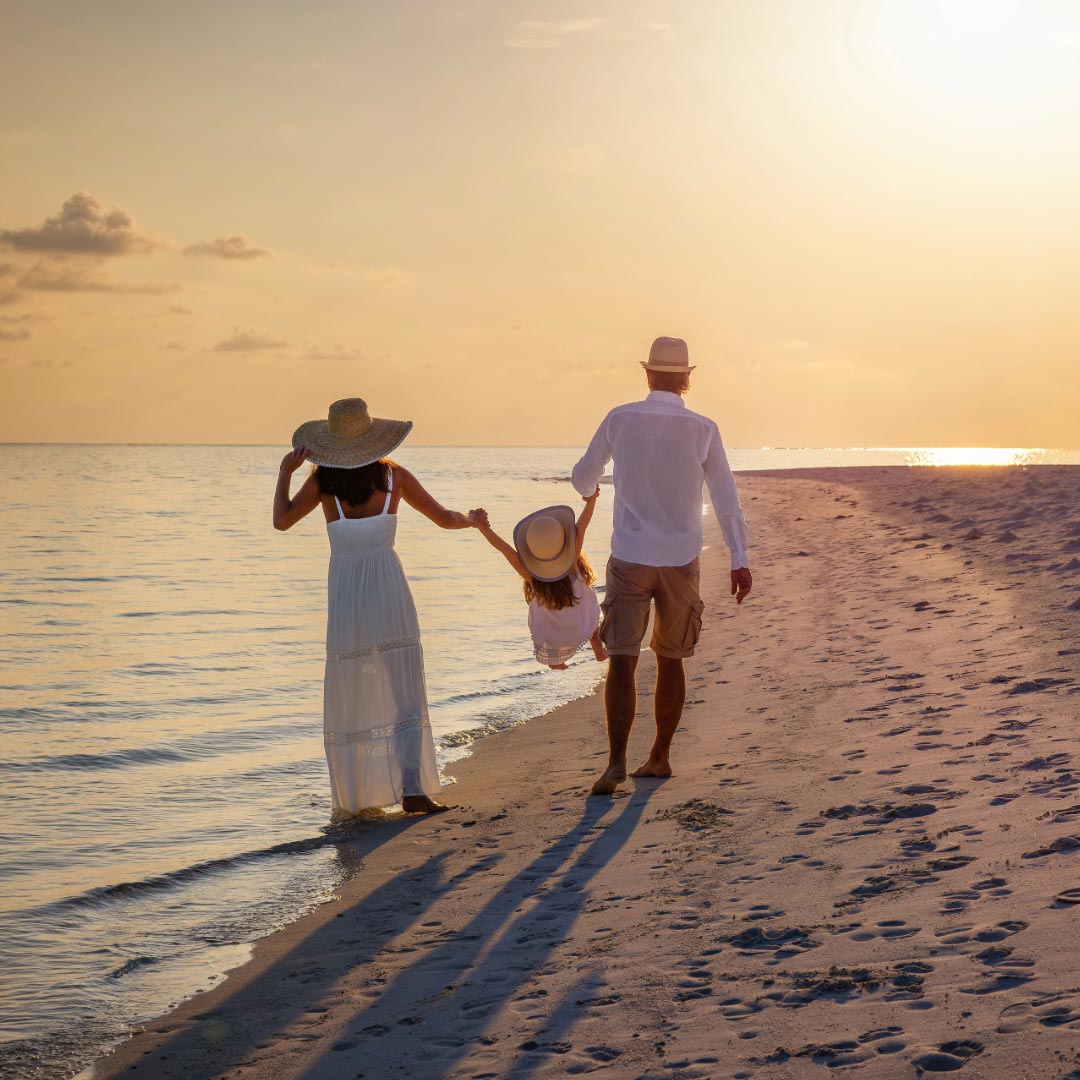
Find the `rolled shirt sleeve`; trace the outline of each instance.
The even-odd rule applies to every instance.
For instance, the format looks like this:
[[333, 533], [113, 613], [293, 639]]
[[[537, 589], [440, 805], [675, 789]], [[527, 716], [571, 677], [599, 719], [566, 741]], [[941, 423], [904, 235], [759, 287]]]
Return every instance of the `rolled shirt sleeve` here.
[[613, 456], [608, 431], [608, 418], [605, 418], [593, 438], [585, 453], [573, 468], [571, 479], [573, 486], [584, 499], [592, 495], [604, 472], [606, 466]]
[[725, 541], [730, 551], [732, 569], [749, 568], [748, 551], [750, 543], [750, 532], [741, 507], [735, 482], [718, 429], [714, 430], [704, 466], [705, 480], [713, 510]]

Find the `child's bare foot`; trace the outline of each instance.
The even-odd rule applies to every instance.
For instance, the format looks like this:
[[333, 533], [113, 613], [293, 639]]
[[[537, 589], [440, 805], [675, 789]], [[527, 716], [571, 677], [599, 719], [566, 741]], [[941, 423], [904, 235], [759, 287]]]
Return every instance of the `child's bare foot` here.
[[548, 665], [550, 669], [555, 670], [567, 670], [569, 666], [565, 663], [558, 664]]
[[452, 807], [439, 803], [424, 794], [419, 796], [403, 796], [401, 803], [404, 813], [440, 813], [448, 811]]

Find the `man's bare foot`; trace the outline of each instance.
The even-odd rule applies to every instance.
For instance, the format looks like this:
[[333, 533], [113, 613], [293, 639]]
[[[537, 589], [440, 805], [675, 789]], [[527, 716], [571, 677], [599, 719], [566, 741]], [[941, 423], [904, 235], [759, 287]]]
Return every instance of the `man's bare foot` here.
[[404, 813], [439, 813], [448, 811], [452, 807], [439, 803], [424, 794], [420, 796], [403, 796], [401, 803]]
[[609, 766], [601, 776], [594, 784], [591, 790], [591, 795], [612, 795], [620, 785], [626, 781], [627, 776], [625, 766]]
[[632, 777], [639, 778], [652, 777], [667, 778], [672, 776], [672, 769], [669, 761], [665, 759], [661, 760], [655, 760], [651, 757], [640, 767], [632, 773]]

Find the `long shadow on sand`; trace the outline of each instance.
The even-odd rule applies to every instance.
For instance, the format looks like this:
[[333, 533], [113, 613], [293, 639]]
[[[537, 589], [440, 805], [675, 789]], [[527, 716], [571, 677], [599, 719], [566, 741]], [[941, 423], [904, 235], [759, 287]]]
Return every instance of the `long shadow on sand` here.
[[[242, 971], [234, 976], [236, 989], [203, 1012], [193, 1014], [179, 1030], [152, 1052], [151, 1056], [121, 1071], [117, 1061], [108, 1055], [95, 1064], [93, 1077], [156, 1076], [161, 1070], [182, 1063], [184, 1080], [211, 1080], [250, 1060], [256, 1048], [303, 1021], [303, 1007], [321, 993], [331, 990], [338, 975], [321, 968], [320, 958], [337, 957], [346, 952], [353, 967], [368, 963], [388, 941], [408, 930], [440, 897], [454, 889], [473, 874], [492, 868], [492, 857], [481, 858], [454, 877], [448, 877], [444, 864], [449, 852], [443, 852], [380, 885], [351, 910], [364, 930], [363, 938], [343, 941], [342, 923], [333, 919], [307, 936], [254, 979], [244, 979]], [[340, 830], [344, 838], [338, 848], [343, 863], [358, 864], [365, 856], [406, 832], [419, 819], [401, 816], [397, 820], [366, 823]], [[280, 985], [310, 984], [306, 992], [294, 994], [281, 993]]]
[[[591, 799], [586, 802], [581, 820], [499, 888], [463, 928], [430, 949], [396, 975], [373, 1003], [353, 1016], [331, 1052], [310, 1065], [302, 1080], [407, 1075], [413, 1080], [440, 1080], [451, 1075], [462, 1060], [492, 1039], [486, 1034], [492, 1018], [512, 1001], [524, 985], [542, 973], [589, 899], [586, 887], [597, 872], [627, 843], [642, 815], [654, 785], [641, 786], [626, 800]], [[538, 1050], [573, 1023], [573, 1011], [564, 1007], [547, 1021], [553, 1026], [536, 1032]], [[513, 1077], [523, 1079], [533, 1072], [532, 1062], [518, 1060]]]

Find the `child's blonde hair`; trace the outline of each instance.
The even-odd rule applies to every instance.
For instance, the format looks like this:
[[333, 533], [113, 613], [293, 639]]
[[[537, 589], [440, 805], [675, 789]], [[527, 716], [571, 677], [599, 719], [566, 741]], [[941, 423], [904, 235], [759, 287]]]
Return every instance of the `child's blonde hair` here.
[[575, 605], [579, 599], [575, 596], [573, 579], [576, 574], [590, 588], [595, 582], [595, 574], [586, 556], [581, 552], [576, 562], [574, 571], [559, 580], [552, 582], [541, 581], [534, 577], [524, 582], [524, 593], [526, 601], [531, 603], [534, 599], [540, 606], [553, 610], [558, 610]]

